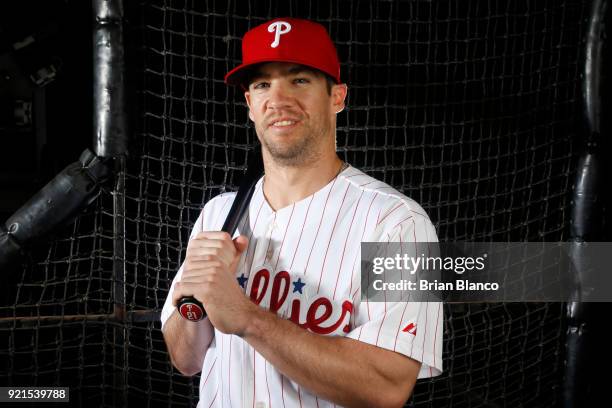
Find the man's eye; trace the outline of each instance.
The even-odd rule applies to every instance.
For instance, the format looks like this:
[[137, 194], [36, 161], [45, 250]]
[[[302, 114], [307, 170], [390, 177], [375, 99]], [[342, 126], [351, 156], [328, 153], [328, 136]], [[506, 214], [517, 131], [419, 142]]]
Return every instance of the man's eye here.
[[269, 83], [265, 82], [259, 82], [254, 84], [254, 89], [264, 89], [269, 87]]
[[309, 83], [310, 81], [306, 78], [296, 78], [295, 80], [294, 78], [294, 83], [303, 84]]

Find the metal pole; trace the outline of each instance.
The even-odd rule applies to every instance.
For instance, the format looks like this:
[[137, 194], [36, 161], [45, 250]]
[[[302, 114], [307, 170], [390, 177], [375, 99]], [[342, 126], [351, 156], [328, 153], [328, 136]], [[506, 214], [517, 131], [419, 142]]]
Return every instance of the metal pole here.
[[97, 155], [104, 157], [117, 157], [127, 155], [128, 136], [125, 97], [125, 83], [123, 29], [123, 0], [93, 0], [94, 18], [94, 77], [94, 148]]
[[[585, 45], [585, 56], [583, 68], [582, 97], [586, 138], [586, 145], [578, 163], [577, 173], [573, 191], [570, 232], [571, 256], [583, 288], [589, 289], [591, 278], [587, 273], [589, 259], [582, 255], [582, 249], [591, 241], [599, 241], [602, 237], [602, 196], [601, 179], [604, 174], [603, 163], [600, 157], [599, 147], [602, 128], [602, 92], [603, 52], [605, 37], [605, 19], [607, 8], [607, 0], [593, 0], [587, 30]], [[594, 393], [602, 393], [592, 388], [594, 359], [598, 357], [595, 329], [596, 317], [603, 305], [596, 303], [583, 303], [577, 295], [576, 300], [567, 304], [567, 317], [568, 329], [566, 341], [566, 362], [564, 384], [564, 408], [572, 408], [590, 405]]]
[[125, 373], [127, 360], [126, 295], [125, 234], [125, 165], [127, 153], [128, 138], [125, 96], [125, 72], [123, 30], [124, 12], [122, 0], [93, 0], [94, 22], [94, 148], [98, 156], [115, 158], [116, 183], [113, 192], [113, 214], [114, 218], [113, 233], [113, 286], [114, 320], [119, 323], [113, 325], [113, 353], [114, 381], [113, 406], [127, 406], [127, 379]]

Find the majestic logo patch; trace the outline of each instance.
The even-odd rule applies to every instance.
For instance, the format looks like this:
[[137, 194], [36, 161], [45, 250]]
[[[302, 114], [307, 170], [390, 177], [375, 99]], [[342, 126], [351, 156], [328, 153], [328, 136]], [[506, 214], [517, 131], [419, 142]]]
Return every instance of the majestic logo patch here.
[[271, 48], [276, 48], [279, 44], [281, 35], [288, 33], [292, 28], [289, 22], [281, 21], [277, 21], [272, 23], [268, 26], [268, 30], [270, 33], [275, 32], [274, 40], [271, 44]]
[[415, 324], [411, 322], [401, 331], [406, 332], [416, 336], [416, 329], [417, 331], [416, 324]]

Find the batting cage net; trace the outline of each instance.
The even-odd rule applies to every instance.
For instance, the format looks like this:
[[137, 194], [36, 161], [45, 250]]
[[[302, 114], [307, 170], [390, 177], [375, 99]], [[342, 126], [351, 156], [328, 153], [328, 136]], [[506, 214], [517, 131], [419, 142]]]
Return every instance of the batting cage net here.
[[[72, 226], [59, 232], [51, 246], [35, 248], [20, 274], [4, 285], [0, 315], [0, 382], [9, 385], [69, 385], [72, 402], [116, 406], [196, 405], [199, 378], [184, 378], [171, 366], [157, 321], [170, 283], [184, 257], [190, 231], [204, 203], [221, 192], [234, 190], [256, 138], [241, 93], [223, 84], [223, 75], [240, 61], [240, 37], [252, 27], [278, 16], [308, 17], [325, 25], [336, 42], [342, 66], [342, 76], [349, 86], [347, 109], [339, 115], [337, 142], [339, 154], [351, 164], [392, 185], [424, 206], [436, 226], [440, 240], [505, 241], [566, 241], [571, 185], [581, 138], [576, 124], [580, 111], [579, 74], [588, 5], [576, 0], [398, 1], [234, 1], [160, 0], [126, 3], [127, 76], [132, 98], [130, 153], [112, 191], [105, 191]], [[444, 375], [419, 381], [409, 407], [556, 406], [560, 402], [565, 340], [564, 303], [446, 304]]]

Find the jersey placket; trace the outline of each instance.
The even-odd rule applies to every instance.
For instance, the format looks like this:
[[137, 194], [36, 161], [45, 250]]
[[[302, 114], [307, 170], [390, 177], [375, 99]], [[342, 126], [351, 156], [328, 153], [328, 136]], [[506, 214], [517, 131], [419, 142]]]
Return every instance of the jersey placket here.
[[[271, 261], [273, 257], [275, 249], [274, 241], [278, 235], [278, 227], [276, 221], [277, 214], [266, 207], [266, 214], [261, 214], [259, 222], [253, 235], [253, 239], [256, 239], [253, 258], [250, 266], [249, 279], [246, 288], [246, 295], [250, 296], [252, 290], [253, 278], [256, 271], [263, 267], [267, 267], [273, 277]], [[242, 392], [244, 402], [250, 407], [254, 402], [256, 406], [267, 405], [267, 390], [265, 384], [264, 370], [257, 372], [262, 366], [261, 356], [251, 347], [244, 342], [244, 357], [243, 364], [247, 367], [253, 367], [253, 372], [244, 377], [244, 386]]]

